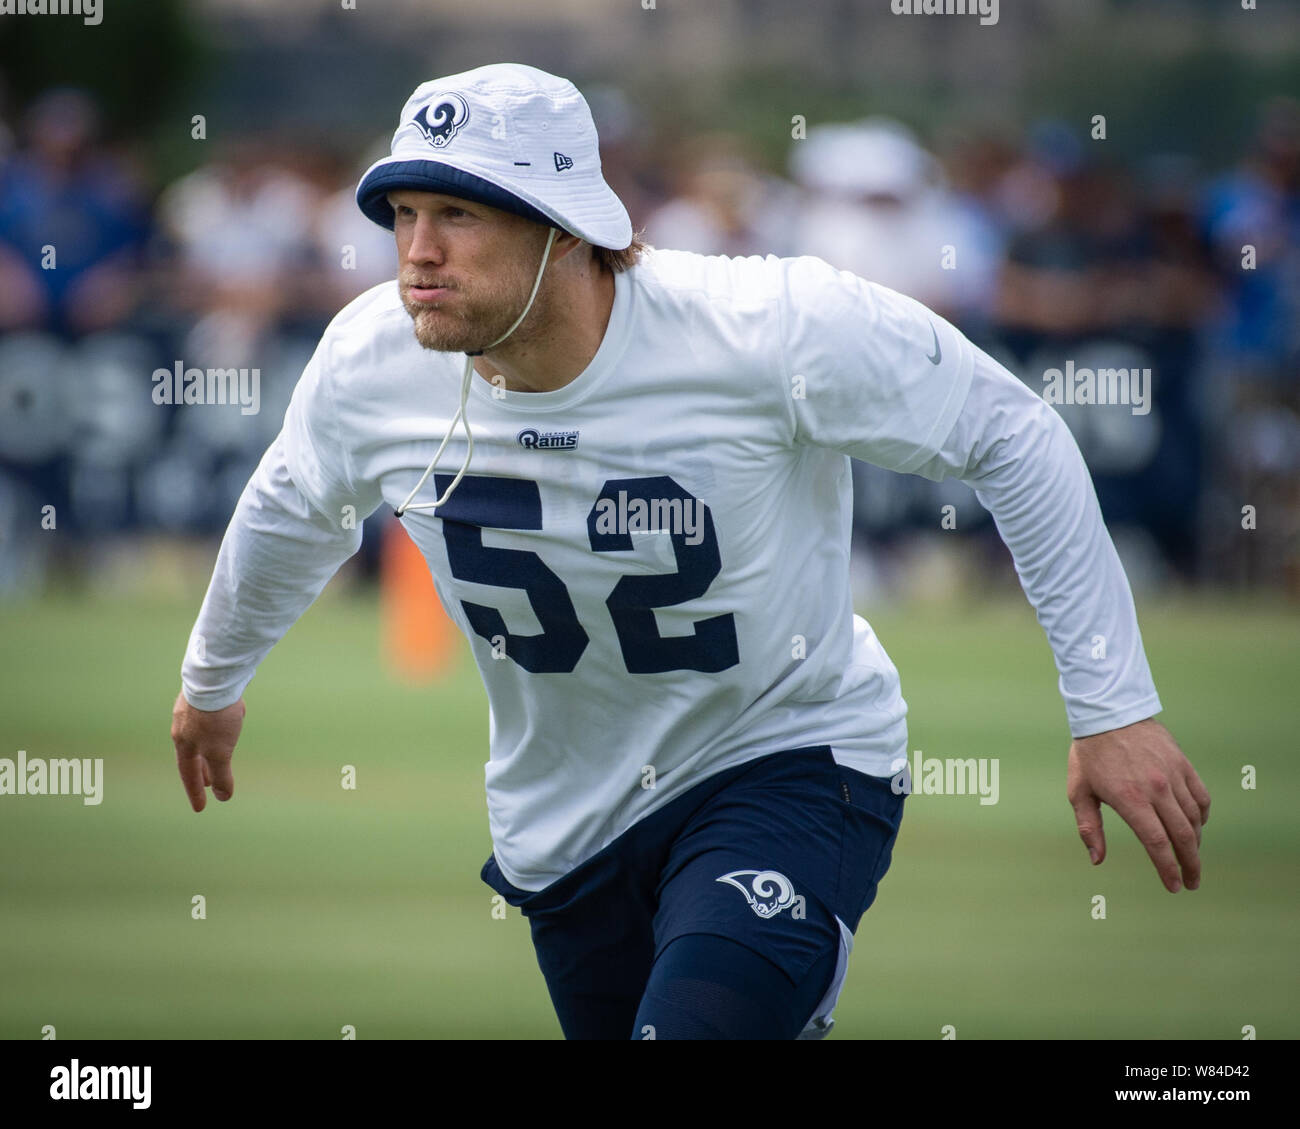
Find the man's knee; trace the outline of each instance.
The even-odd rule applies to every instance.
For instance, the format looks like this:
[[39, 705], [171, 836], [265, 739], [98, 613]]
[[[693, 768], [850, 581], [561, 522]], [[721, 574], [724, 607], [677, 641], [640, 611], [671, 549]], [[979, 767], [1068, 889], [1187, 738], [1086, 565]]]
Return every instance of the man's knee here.
[[711, 934], [688, 934], [670, 941], [654, 965], [635, 1020], [632, 1039], [757, 1039], [792, 1040], [797, 1037], [828, 988], [836, 968], [838, 953], [832, 950], [817, 959], [797, 984], [779, 966], [740, 942]]

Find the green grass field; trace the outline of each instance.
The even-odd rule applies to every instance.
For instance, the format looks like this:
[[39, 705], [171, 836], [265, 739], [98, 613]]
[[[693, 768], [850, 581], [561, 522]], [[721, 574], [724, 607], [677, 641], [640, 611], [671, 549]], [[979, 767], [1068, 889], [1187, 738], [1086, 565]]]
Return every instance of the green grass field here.
[[[272, 654], [245, 696], [250, 710], [235, 761], [236, 797], [197, 816], [187, 807], [167, 733], [179, 662], [198, 601], [109, 603], [66, 597], [0, 609], [0, 756], [105, 758], [104, 803], [91, 807], [72, 797], [0, 797], [0, 1037], [34, 1039], [51, 1023], [60, 1038], [339, 1038], [346, 1023], [362, 1038], [556, 1038], [560, 1033], [519, 911], [497, 920], [478, 869], [491, 850], [482, 787], [487, 735], [486, 699], [466, 651], [455, 674], [436, 687], [410, 688], [391, 680], [379, 659], [377, 602], [327, 593]], [[861, 926], [834, 1037], [936, 1039], [951, 1024], [960, 1038], [1239, 1038], [1248, 1024], [1263, 1038], [1300, 1037], [1296, 949], [1298, 937], [1300, 616], [1275, 606], [1195, 602], [1141, 608], [1145, 640], [1169, 724], [1214, 796], [1200, 891], [1167, 894], [1131, 831], [1107, 808], [1108, 861], [1090, 868], [1063, 791], [1067, 733], [1050, 652], [1027, 604], [993, 604], [961, 617], [939, 608], [866, 612], [900, 668], [911, 711], [911, 747], [933, 756], [1001, 757], [1000, 803], [982, 807], [974, 796], [911, 797], [891, 868]], [[342, 765], [356, 765], [358, 790], [340, 788]], [[207, 898], [207, 920], [190, 919], [193, 894]], [[1241, 788], [1242, 765], [1256, 766], [1258, 788]], [[1107, 919], [1091, 918], [1093, 895], [1106, 895]]]

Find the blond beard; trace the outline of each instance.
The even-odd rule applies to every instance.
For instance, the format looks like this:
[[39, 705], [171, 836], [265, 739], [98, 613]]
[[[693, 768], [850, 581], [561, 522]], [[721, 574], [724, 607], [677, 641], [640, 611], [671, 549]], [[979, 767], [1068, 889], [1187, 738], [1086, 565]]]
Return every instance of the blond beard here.
[[[509, 329], [526, 305], [535, 278], [538, 261], [525, 278], [522, 274], [509, 282], [493, 286], [476, 294], [466, 303], [464, 290], [456, 289], [452, 300], [438, 308], [422, 304], [414, 304], [409, 300], [406, 287], [399, 282], [399, 290], [403, 305], [412, 319], [417, 342], [425, 349], [442, 352], [473, 352], [485, 349], [494, 343]], [[550, 307], [545, 276], [533, 304], [524, 320], [511, 336], [511, 341], [521, 341], [531, 336], [531, 328], [546, 321], [545, 311]]]

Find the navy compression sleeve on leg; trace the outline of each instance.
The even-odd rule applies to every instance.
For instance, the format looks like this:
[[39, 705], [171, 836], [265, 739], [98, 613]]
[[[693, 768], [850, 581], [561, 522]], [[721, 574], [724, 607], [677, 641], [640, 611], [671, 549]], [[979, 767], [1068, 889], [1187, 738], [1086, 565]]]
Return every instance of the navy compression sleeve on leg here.
[[792, 1040], [797, 1037], [831, 983], [839, 954], [833, 950], [817, 960], [797, 986], [778, 966], [741, 943], [711, 934], [688, 934], [672, 940], [655, 963], [638, 1010], [631, 1038], [636, 1039], [685, 1039]]

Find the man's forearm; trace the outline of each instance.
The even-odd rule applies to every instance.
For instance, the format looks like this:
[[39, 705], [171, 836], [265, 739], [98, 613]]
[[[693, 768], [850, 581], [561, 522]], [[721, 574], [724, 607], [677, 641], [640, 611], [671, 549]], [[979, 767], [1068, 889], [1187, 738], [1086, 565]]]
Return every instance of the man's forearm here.
[[355, 553], [361, 544], [361, 528], [345, 529], [313, 508], [294, 485], [285, 467], [279, 438], [267, 452], [242, 495], [223, 540], [210, 584], [191, 637], [182, 668], [182, 688], [187, 702], [201, 710], [218, 710], [238, 700], [264, 656], [311, 604], [343, 562]]
[[989, 359], [980, 354], [967, 406], [939, 456], [920, 471], [932, 478], [954, 473], [974, 489], [979, 500], [990, 512], [1013, 557], [1021, 583], [1046, 632], [1056, 660], [1072, 736], [1079, 737], [1117, 728], [1151, 716], [1161, 709], [1142, 644], [1129, 584], [1103, 521], [1087, 468], [1067, 427], [1050, 407]]

